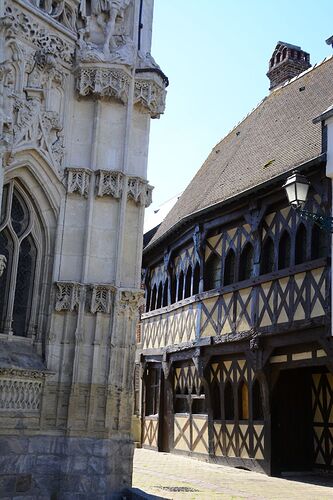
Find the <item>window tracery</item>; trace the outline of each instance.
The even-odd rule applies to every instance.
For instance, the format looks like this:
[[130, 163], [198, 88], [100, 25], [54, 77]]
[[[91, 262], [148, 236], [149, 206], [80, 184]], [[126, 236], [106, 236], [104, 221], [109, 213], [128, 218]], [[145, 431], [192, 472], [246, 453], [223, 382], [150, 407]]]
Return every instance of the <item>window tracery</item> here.
[[31, 202], [19, 185], [13, 181], [5, 186], [4, 191], [2, 211], [2, 220], [0, 228], [0, 253], [6, 257], [6, 267], [0, 279], [0, 287], [3, 292], [0, 296], [0, 332], [22, 336], [33, 336], [36, 326], [36, 307], [32, 307], [34, 297], [38, 298], [38, 292], [42, 243], [41, 238], [41, 229], [38, 218]]

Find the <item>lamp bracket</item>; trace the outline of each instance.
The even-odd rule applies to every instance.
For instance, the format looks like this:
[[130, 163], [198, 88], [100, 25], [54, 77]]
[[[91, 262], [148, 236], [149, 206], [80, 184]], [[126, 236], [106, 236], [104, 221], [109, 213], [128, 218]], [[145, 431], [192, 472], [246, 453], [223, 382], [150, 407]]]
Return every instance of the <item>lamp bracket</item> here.
[[327, 232], [333, 233], [333, 218], [328, 216], [323, 215], [314, 213], [307, 210], [302, 209], [299, 207], [294, 207], [299, 216], [303, 219], [312, 221], [319, 226], [319, 227]]

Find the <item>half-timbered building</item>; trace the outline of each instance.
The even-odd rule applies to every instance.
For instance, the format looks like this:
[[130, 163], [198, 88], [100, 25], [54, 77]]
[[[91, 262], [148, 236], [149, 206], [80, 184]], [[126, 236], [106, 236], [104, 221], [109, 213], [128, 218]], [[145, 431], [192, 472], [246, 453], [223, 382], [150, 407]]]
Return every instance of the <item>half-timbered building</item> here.
[[311, 68], [308, 55], [298, 47], [279, 42], [269, 63], [270, 93], [254, 110], [215, 147], [145, 249], [143, 262], [146, 290], [146, 312], [142, 314], [139, 350], [142, 380], [142, 445], [159, 451], [181, 453], [273, 474], [289, 471], [333, 468], [333, 363], [331, 335], [330, 270], [330, 235], [310, 219], [302, 217], [289, 205], [283, 185], [289, 175], [296, 170], [308, 179], [310, 187], [305, 208], [314, 214], [331, 215], [331, 181], [326, 172], [326, 127], [316, 118], [333, 103], [333, 57], [329, 58]]

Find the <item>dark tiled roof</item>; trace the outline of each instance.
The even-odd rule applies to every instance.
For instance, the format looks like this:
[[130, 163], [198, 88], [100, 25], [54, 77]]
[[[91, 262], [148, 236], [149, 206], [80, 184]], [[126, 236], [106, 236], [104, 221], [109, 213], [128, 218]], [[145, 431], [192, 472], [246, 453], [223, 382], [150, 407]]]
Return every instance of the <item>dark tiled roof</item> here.
[[322, 140], [321, 123], [314, 124], [312, 120], [319, 115], [333, 103], [333, 58], [330, 57], [272, 92], [235, 128], [219, 143], [215, 147], [159, 228], [148, 247], [158, 240], [176, 224], [188, 215], [233, 197], [303, 163], [321, 155]]

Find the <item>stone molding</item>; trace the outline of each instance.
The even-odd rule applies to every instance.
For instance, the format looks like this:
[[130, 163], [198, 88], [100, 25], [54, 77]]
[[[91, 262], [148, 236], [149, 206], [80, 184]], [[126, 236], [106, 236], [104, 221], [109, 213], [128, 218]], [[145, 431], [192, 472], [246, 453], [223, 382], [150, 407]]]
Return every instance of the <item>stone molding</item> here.
[[[11, 376], [7, 378], [1, 374], [0, 377], [0, 412], [7, 411], [30, 411], [38, 412], [40, 408], [41, 397], [43, 385], [43, 380], [36, 380], [36, 378], [13, 378], [15, 374], [10, 374]], [[28, 376], [32, 375], [28, 372], [26, 372]]]
[[94, 284], [96, 285], [92, 285], [92, 295], [91, 299], [90, 312], [94, 314], [98, 312], [103, 313], [110, 313], [111, 311], [112, 300], [115, 289], [112, 285], [98, 285]]
[[136, 291], [128, 290], [120, 290], [117, 302], [117, 313], [118, 317], [124, 315], [128, 312], [130, 319], [139, 319], [139, 310], [140, 306], [144, 304], [144, 291], [140, 290]]
[[101, 197], [106, 196], [110, 196], [117, 199], [121, 198], [123, 187], [123, 179], [124, 175], [121, 171], [98, 170], [97, 175], [97, 196]]
[[152, 193], [153, 187], [148, 184], [148, 182], [139, 177], [128, 177], [128, 186], [127, 195], [128, 199], [132, 199], [135, 203], [139, 203], [147, 208], [151, 204], [152, 200]]
[[[121, 171], [105, 170], [101, 169], [96, 171], [96, 196], [101, 197], [108, 196], [117, 199], [121, 198], [123, 191], [124, 180], [127, 179], [127, 198], [138, 204], [148, 207], [152, 201], [152, 196], [153, 186], [149, 185], [147, 180], [134, 176], [127, 177]], [[71, 194], [75, 193], [87, 197], [89, 189], [91, 178], [93, 171], [86, 168], [66, 167], [67, 177], [67, 192]]]
[[[76, 82], [76, 89], [79, 97], [112, 98], [117, 100], [124, 104], [128, 102], [129, 91], [131, 78], [128, 72], [116, 65], [111, 65], [106, 62], [103, 66], [90, 63], [80, 63], [75, 70]], [[138, 104], [143, 112], [149, 113], [152, 118], [157, 118], [164, 112], [166, 95], [165, 85], [159, 76], [152, 72], [143, 72], [136, 76], [134, 87], [134, 104]]]
[[92, 172], [91, 170], [83, 168], [78, 168], [66, 167], [67, 177], [67, 192], [71, 194], [76, 193], [86, 197], [89, 191], [90, 179]]
[[73, 311], [77, 309], [80, 302], [81, 290], [82, 284], [75, 282], [67, 282], [57, 282], [56, 285], [57, 288], [55, 310], [59, 312], [60, 311]]
[[136, 77], [134, 92], [134, 104], [138, 104], [147, 112], [151, 115], [151, 118], [159, 118], [161, 114], [163, 114], [165, 109], [166, 93], [165, 86], [160, 77], [153, 72], [149, 72], [139, 73]]
[[[55, 283], [57, 288], [55, 309], [57, 312], [66, 311], [76, 311], [81, 301], [87, 300], [89, 312], [93, 314], [100, 313], [110, 314], [113, 306], [114, 298], [116, 302], [117, 315], [126, 313], [128, 311], [131, 318], [137, 317], [139, 313], [139, 308], [144, 302], [144, 292], [141, 290], [124, 290], [120, 289], [117, 294], [117, 288], [110, 284], [83, 284], [76, 282], [69, 282], [64, 281]], [[90, 294], [83, 293], [90, 290]]]
[[82, 63], [75, 69], [76, 83], [76, 89], [80, 97], [92, 96], [95, 98], [113, 98], [125, 104], [128, 100], [130, 81], [130, 77], [128, 73], [119, 67], [107, 65], [103, 66], [99, 66], [83, 64]]

